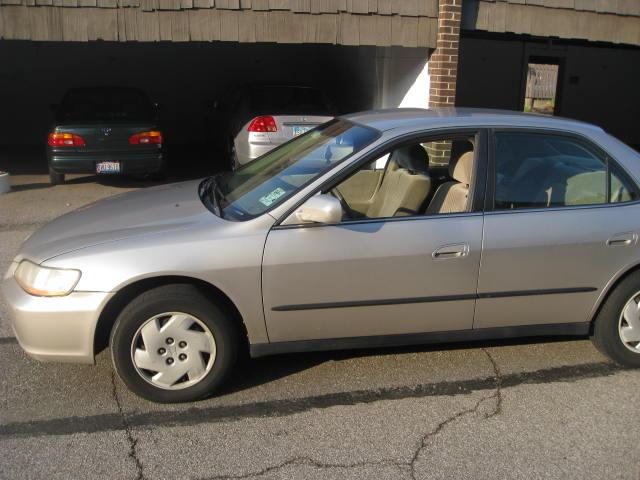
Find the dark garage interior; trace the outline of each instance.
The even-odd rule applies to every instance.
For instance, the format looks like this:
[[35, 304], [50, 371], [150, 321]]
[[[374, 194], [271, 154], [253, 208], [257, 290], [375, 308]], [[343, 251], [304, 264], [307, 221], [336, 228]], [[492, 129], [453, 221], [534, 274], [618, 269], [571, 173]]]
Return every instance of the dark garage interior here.
[[340, 113], [369, 108], [374, 105], [378, 87], [376, 83], [376, 48], [326, 45], [293, 45], [192, 42], [187, 43], [163, 42], [64, 42], [0, 41], [0, 101], [3, 107], [2, 125], [0, 129], [0, 148], [3, 152], [0, 167], [14, 172], [44, 173], [47, 169], [44, 148], [48, 131], [54, 119], [54, 107], [69, 88], [88, 86], [123, 86], [141, 88], [159, 107], [160, 122], [171, 150], [170, 159], [172, 171], [184, 168], [206, 173], [220, 168], [220, 154], [212, 143], [211, 120], [213, 102], [228, 94], [233, 88], [247, 83], [284, 81], [319, 87], [332, 99]]

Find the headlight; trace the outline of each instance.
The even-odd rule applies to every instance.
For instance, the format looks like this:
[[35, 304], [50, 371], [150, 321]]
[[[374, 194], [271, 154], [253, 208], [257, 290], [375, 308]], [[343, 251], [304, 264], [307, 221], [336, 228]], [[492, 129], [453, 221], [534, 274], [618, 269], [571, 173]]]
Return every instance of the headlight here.
[[26, 260], [21, 261], [16, 270], [14, 276], [17, 282], [27, 293], [37, 296], [63, 296], [69, 294], [77, 284], [81, 275], [81, 271], [70, 269], [64, 269], [44, 267]]

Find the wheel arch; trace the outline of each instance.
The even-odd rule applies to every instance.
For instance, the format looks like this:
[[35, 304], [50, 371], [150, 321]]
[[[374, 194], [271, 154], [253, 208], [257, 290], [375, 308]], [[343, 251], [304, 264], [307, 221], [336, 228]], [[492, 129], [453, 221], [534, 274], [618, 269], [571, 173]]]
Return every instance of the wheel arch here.
[[589, 333], [593, 335], [593, 330], [595, 322], [603, 306], [609, 297], [622, 282], [631, 275], [639, 271], [640, 271], [640, 260], [638, 262], [625, 269], [623, 269], [616, 273], [604, 288], [593, 309], [589, 320], [590, 326]]
[[143, 292], [156, 287], [173, 284], [187, 284], [192, 285], [205, 294], [209, 298], [229, 313], [237, 324], [248, 349], [248, 334], [244, 320], [239, 310], [229, 296], [213, 284], [193, 277], [174, 275], [144, 278], [122, 287], [106, 304], [99, 315], [94, 334], [93, 349], [94, 356], [108, 347], [110, 334], [117, 318], [126, 305]]

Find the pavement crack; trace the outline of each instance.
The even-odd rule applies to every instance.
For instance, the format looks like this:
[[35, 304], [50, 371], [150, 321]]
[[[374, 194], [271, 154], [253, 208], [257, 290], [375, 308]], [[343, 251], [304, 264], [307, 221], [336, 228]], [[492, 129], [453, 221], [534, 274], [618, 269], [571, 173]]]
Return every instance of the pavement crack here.
[[114, 371], [111, 375], [112, 391], [112, 395], [115, 401], [122, 422], [122, 426], [124, 430], [129, 447], [128, 457], [132, 459], [136, 468], [136, 475], [135, 480], [145, 480], [143, 469], [143, 466], [137, 452], [137, 443], [138, 441], [133, 434], [131, 426], [124, 411], [119, 397], [117, 391], [117, 386]]
[[429, 445], [432, 440], [450, 424], [465, 416], [476, 413], [485, 402], [496, 400], [492, 410], [484, 414], [483, 418], [486, 420], [500, 414], [502, 410], [502, 386], [503, 378], [499, 366], [486, 348], [481, 349], [485, 354], [492, 365], [494, 382], [494, 391], [489, 395], [485, 395], [476, 402], [473, 407], [459, 411], [441, 422], [432, 430], [423, 435], [409, 462], [410, 472], [410, 476], [412, 480], [416, 480], [415, 466], [422, 453]]
[[497, 416], [502, 412], [503, 399], [502, 394], [503, 376], [497, 363], [488, 350], [483, 348], [482, 350], [487, 357], [492, 367], [494, 388], [491, 394], [482, 396], [472, 407], [458, 411], [441, 422], [433, 429], [423, 435], [419, 440], [416, 448], [408, 461], [385, 459], [377, 461], [363, 461], [351, 463], [329, 463], [321, 462], [310, 457], [302, 456], [293, 457], [275, 465], [268, 466], [260, 470], [236, 475], [218, 475], [201, 480], [241, 480], [259, 477], [293, 466], [307, 466], [318, 469], [342, 468], [343, 469], [360, 468], [372, 466], [392, 466], [404, 472], [408, 471], [411, 480], [417, 480], [415, 467], [423, 452], [430, 444], [432, 440], [450, 424], [455, 422], [461, 418], [478, 412], [485, 402], [493, 401], [493, 408], [482, 416], [484, 420]]
[[201, 480], [240, 480], [254, 478], [273, 473], [290, 466], [306, 466], [321, 470], [330, 469], [341, 469], [362, 468], [372, 466], [389, 466], [404, 470], [407, 466], [404, 462], [391, 460], [365, 461], [350, 463], [329, 463], [321, 462], [313, 458], [304, 456], [298, 456], [286, 460], [278, 464], [274, 465], [268, 466], [258, 471], [249, 472], [242, 474], [218, 475]]
[[495, 399], [495, 405], [493, 410], [485, 414], [485, 419], [491, 418], [500, 415], [502, 412], [503, 394], [502, 390], [503, 378], [500, 368], [496, 361], [487, 349], [483, 348], [482, 350], [486, 355], [491, 363], [494, 371], [495, 387], [493, 394], [486, 398], [486, 400]]

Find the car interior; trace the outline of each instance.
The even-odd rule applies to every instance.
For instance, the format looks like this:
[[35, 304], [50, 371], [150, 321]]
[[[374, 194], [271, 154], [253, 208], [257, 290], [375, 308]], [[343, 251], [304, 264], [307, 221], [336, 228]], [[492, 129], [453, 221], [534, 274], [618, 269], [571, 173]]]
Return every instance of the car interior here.
[[614, 172], [611, 176], [609, 200], [607, 197], [607, 189], [608, 175], [607, 160], [579, 143], [570, 139], [546, 135], [511, 133], [497, 134], [496, 155], [496, 208], [506, 209], [525, 208], [541, 208], [561, 206], [597, 204], [632, 200], [633, 190], [626, 187], [623, 181]]
[[443, 139], [421, 143], [415, 143], [399, 147], [374, 160], [328, 191], [340, 200], [343, 208], [343, 220], [457, 213], [467, 211], [469, 207], [469, 196], [475, 157], [474, 137], [467, 138]]

